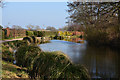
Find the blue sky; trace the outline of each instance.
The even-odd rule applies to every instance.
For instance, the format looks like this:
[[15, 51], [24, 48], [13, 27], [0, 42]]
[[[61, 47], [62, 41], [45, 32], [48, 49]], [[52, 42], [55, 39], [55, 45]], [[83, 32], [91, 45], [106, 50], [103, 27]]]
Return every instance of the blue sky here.
[[25, 26], [30, 24], [34, 25], [38, 25], [42, 28], [46, 28], [48, 26], [52, 26], [56, 28], [60, 28], [68, 24], [64, 23], [67, 21], [66, 18], [68, 15], [67, 11], [66, 13], [67, 7], [67, 3], [65, 2], [7, 2], [5, 7], [3, 9], [2, 14], [3, 12], [2, 17], [2, 22], [5, 27], [6, 24], [7, 26], [9, 22], [10, 24], [9, 23], [10, 27], [12, 25], [19, 25], [25, 27]]

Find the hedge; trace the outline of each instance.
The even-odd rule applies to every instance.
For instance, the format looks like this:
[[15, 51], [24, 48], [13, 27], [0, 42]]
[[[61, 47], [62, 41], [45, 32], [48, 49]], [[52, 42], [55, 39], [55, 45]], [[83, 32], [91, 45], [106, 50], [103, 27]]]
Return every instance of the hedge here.
[[33, 36], [34, 34], [34, 32], [32, 31], [26, 31], [26, 35], [29, 36]]
[[35, 37], [39, 36], [38, 35], [38, 31], [33, 31]]
[[38, 31], [38, 33], [37, 37], [44, 37], [45, 36], [45, 32], [43, 31]]
[[50, 36], [48, 37], [52, 36], [53, 38], [57, 33], [58, 35], [58, 31], [26, 31], [26, 36], [32, 36], [39, 37], [43, 37], [48, 36], [46, 37]]

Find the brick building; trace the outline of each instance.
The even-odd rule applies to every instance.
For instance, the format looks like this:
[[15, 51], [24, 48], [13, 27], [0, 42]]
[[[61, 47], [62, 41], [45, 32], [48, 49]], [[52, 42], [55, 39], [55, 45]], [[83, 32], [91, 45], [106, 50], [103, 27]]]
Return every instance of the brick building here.
[[3, 30], [6, 37], [22, 37], [26, 36], [26, 30], [24, 29], [11, 29], [8, 27], [3, 29], [1, 30]]

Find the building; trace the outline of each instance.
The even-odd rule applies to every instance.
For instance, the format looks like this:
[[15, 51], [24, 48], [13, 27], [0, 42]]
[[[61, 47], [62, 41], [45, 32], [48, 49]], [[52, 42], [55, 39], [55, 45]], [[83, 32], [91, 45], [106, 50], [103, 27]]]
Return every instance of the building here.
[[22, 37], [26, 36], [26, 30], [24, 29], [11, 29], [9, 27], [1, 29], [4, 31], [4, 35], [7, 37]]

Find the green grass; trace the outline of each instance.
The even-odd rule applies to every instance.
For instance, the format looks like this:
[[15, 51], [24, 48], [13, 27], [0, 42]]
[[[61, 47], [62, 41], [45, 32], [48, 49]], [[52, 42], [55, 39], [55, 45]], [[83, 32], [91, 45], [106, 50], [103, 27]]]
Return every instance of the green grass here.
[[12, 38], [2, 39], [3, 40], [10, 40], [15, 39], [24, 38], [22, 37], [18, 37], [14, 38], [16, 37], [10, 37]]

